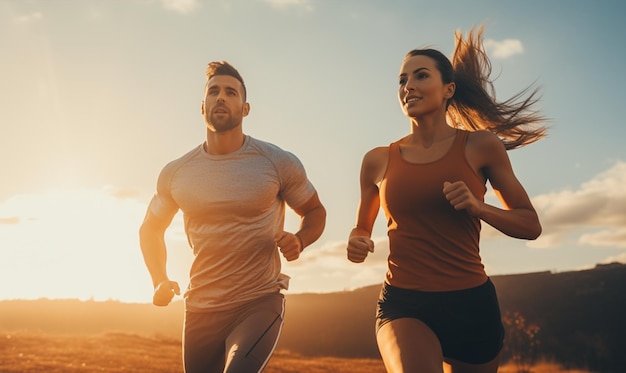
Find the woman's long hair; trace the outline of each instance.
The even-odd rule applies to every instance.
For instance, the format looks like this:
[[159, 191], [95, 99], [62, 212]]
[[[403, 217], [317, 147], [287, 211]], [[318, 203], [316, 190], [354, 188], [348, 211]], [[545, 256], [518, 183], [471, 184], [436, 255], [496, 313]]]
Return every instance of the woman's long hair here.
[[534, 142], [544, 137], [547, 129], [546, 125], [547, 119], [534, 109], [539, 99], [538, 90], [528, 87], [512, 97], [502, 102], [496, 101], [493, 83], [490, 79], [491, 71], [491, 64], [485, 52], [482, 40], [483, 26], [476, 30], [472, 28], [465, 39], [460, 31], [455, 32], [455, 45], [452, 61], [440, 52], [433, 49], [417, 49], [409, 52], [405, 58], [422, 55], [432, 58], [435, 62], [440, 72], [444, 83], [454, 82], [457, 86], [454, 95], [447, 103], [447, 113], [449, 124], [457, 128], [461, 128], [472, 131], [481, 130], [489, 130], [501, 138], [507, 150], [514, 149]]

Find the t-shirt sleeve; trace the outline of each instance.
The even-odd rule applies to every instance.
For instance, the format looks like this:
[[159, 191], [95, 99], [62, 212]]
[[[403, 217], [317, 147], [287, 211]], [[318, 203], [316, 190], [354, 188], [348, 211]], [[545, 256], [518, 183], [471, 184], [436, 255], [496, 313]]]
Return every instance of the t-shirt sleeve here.
[[179, 207], [178, 205], [172, 196], [171, 191], [171, 181], [174, 170], [173, 164], [169, 164], [160, 172], [157, 183], [157, 189], [149, 204], [149, 211], [159, 217], [166, 219], [172, 218], [178, 211]]
[[308, 178], [304, 167], [300, 160], [293, 154], [286, 151], [279, 165], [279, 172], [281, 180], [281, 195], [287, 204], [292, 208], [296, 208], [307, 202], [316, 192], [316, 190]]

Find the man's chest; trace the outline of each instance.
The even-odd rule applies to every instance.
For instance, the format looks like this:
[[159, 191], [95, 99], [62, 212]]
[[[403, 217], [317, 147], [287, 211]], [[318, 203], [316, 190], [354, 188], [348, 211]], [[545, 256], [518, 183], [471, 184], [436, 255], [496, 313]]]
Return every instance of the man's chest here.
[[252, 163], [239, 162], [234, 163], [200, 167], [190, 167], [181, 169], [172, 181], [171, 186], [172, 195], [184, 213], [191, 216], [195, 216], [211, 214], [230, 215], [234, 214], [240, 217], [253, 216], [274, 207], [279, 196], [280, 186], [280, 181], [274, 169], [263, 163]]

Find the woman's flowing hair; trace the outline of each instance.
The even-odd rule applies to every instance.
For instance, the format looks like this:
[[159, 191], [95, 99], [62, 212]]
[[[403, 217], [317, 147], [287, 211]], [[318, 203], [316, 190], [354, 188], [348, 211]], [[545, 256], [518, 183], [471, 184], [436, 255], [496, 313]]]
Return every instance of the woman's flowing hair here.
[[407, 53], [407, 58], [418, 55], [424, 55], [434, 59], [445, 83], [455, 82], [456, 86], [454, 96], [448, 100], [447, 113], [449, 124], [455, 127], [472, 131], [481, 130], [489, 130], [501, 138], [507, 150], [514, 149], [534, 142], [544, 137], [547, 130], [547, 119], [534, 108], [539, 100], [538, 89], [532, 89], [531, 85], [505, 101], [500, 102], [496, 100], [493, 82], [490, 78], [491, 72], [491, 64], [484, 49], [482, 37], [483, 27], [470, 30], [465, 40], [461, 31], [455, 32], [455, 47], [451, 61], [440, 52], [433, 49], [417, 49]]

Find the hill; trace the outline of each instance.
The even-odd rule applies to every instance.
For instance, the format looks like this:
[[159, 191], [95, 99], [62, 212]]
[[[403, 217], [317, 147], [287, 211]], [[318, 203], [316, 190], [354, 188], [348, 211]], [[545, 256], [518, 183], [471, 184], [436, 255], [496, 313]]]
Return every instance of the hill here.
[[590, 270], [558, 273], [541, 273], [498, 277], [493, 280], [498, 289], [502, 308], [510, 312], [517, 311], [540, 328], [538, 336], [541, 342], [539, 351], [543, 357], [564, 363], [566, 367], [582, 367], [601, 372], [623, 372], [626, 366], [626, 351], [623, 337], [626, 333], [626, 292], [623, 288], [626, 284], [626, 265], [617, 263], [606, 265], [599, 265]]
[[[626, 334], [626, 292], [622, 289], [626, 281], [626, 264], [598, 265], [589, 270], [558, 273], [544, 272], [514, 275], [492, 276], [493, 281], [498, 290], [503, 314], [517, 314], [522, 316], [527, 324], [537, 326], [535, 357], [558, 362], [568, 368], [589, 369], [600, 372], [619, 372], [626, 366], [626, 356], [621, 338]], [[374, 309], [380, 286], [376, 285], [351, 291], [323, 294], [288, 294], [285, 323], [278, 348], [307, 356], [330, 356], [352, 358], [379, 358], [374, 335]], [[177, 302], [166, 308], [158, 308], [148, 304], [129, 304], [112, 301], [102, 302], [70, 300], [53, 300], [42, 299], [32, 301], [18, 300], [0, 301], [0, 331], [31, 331], [62, 334], [86, 334], [120, 332], [180, 339], [183, 313], [182, 302]], [[505, 360], [511, 358], [514, 351], [509, 347], [505, 353]]]
[[[626, 333], [626, 291], [626, 264], [613, 263], [608, 265], [598, 265], [594, 269], [559, 273], [543, 272], [514, 275], [493, 276], [492, 280], [497, 288], [503, 315], [512, 317], [516, 313], [522, 317], [527, 325], [536, 326], [535, 346], [531, 360], [542, 359], [558, 362], [568, 368], [589, 369], [600, 372], [623, 372], [626, 365], [626, 357], [623, 338]], [[289, 301], [284, 333], [279, 345], [285, 348], [292, 348], [304, 354], [328, 355], [350, 357], [373, 357], [378, 356], [374, 335], [374, 306], [381, 286], [376, 285], [351, 292], [327, 294], [294, 295]], [[503, 357], [505, 361], [513, 357], [514, 349], [511, 345], [512, 330], [507, 330], [509, 339]]]

